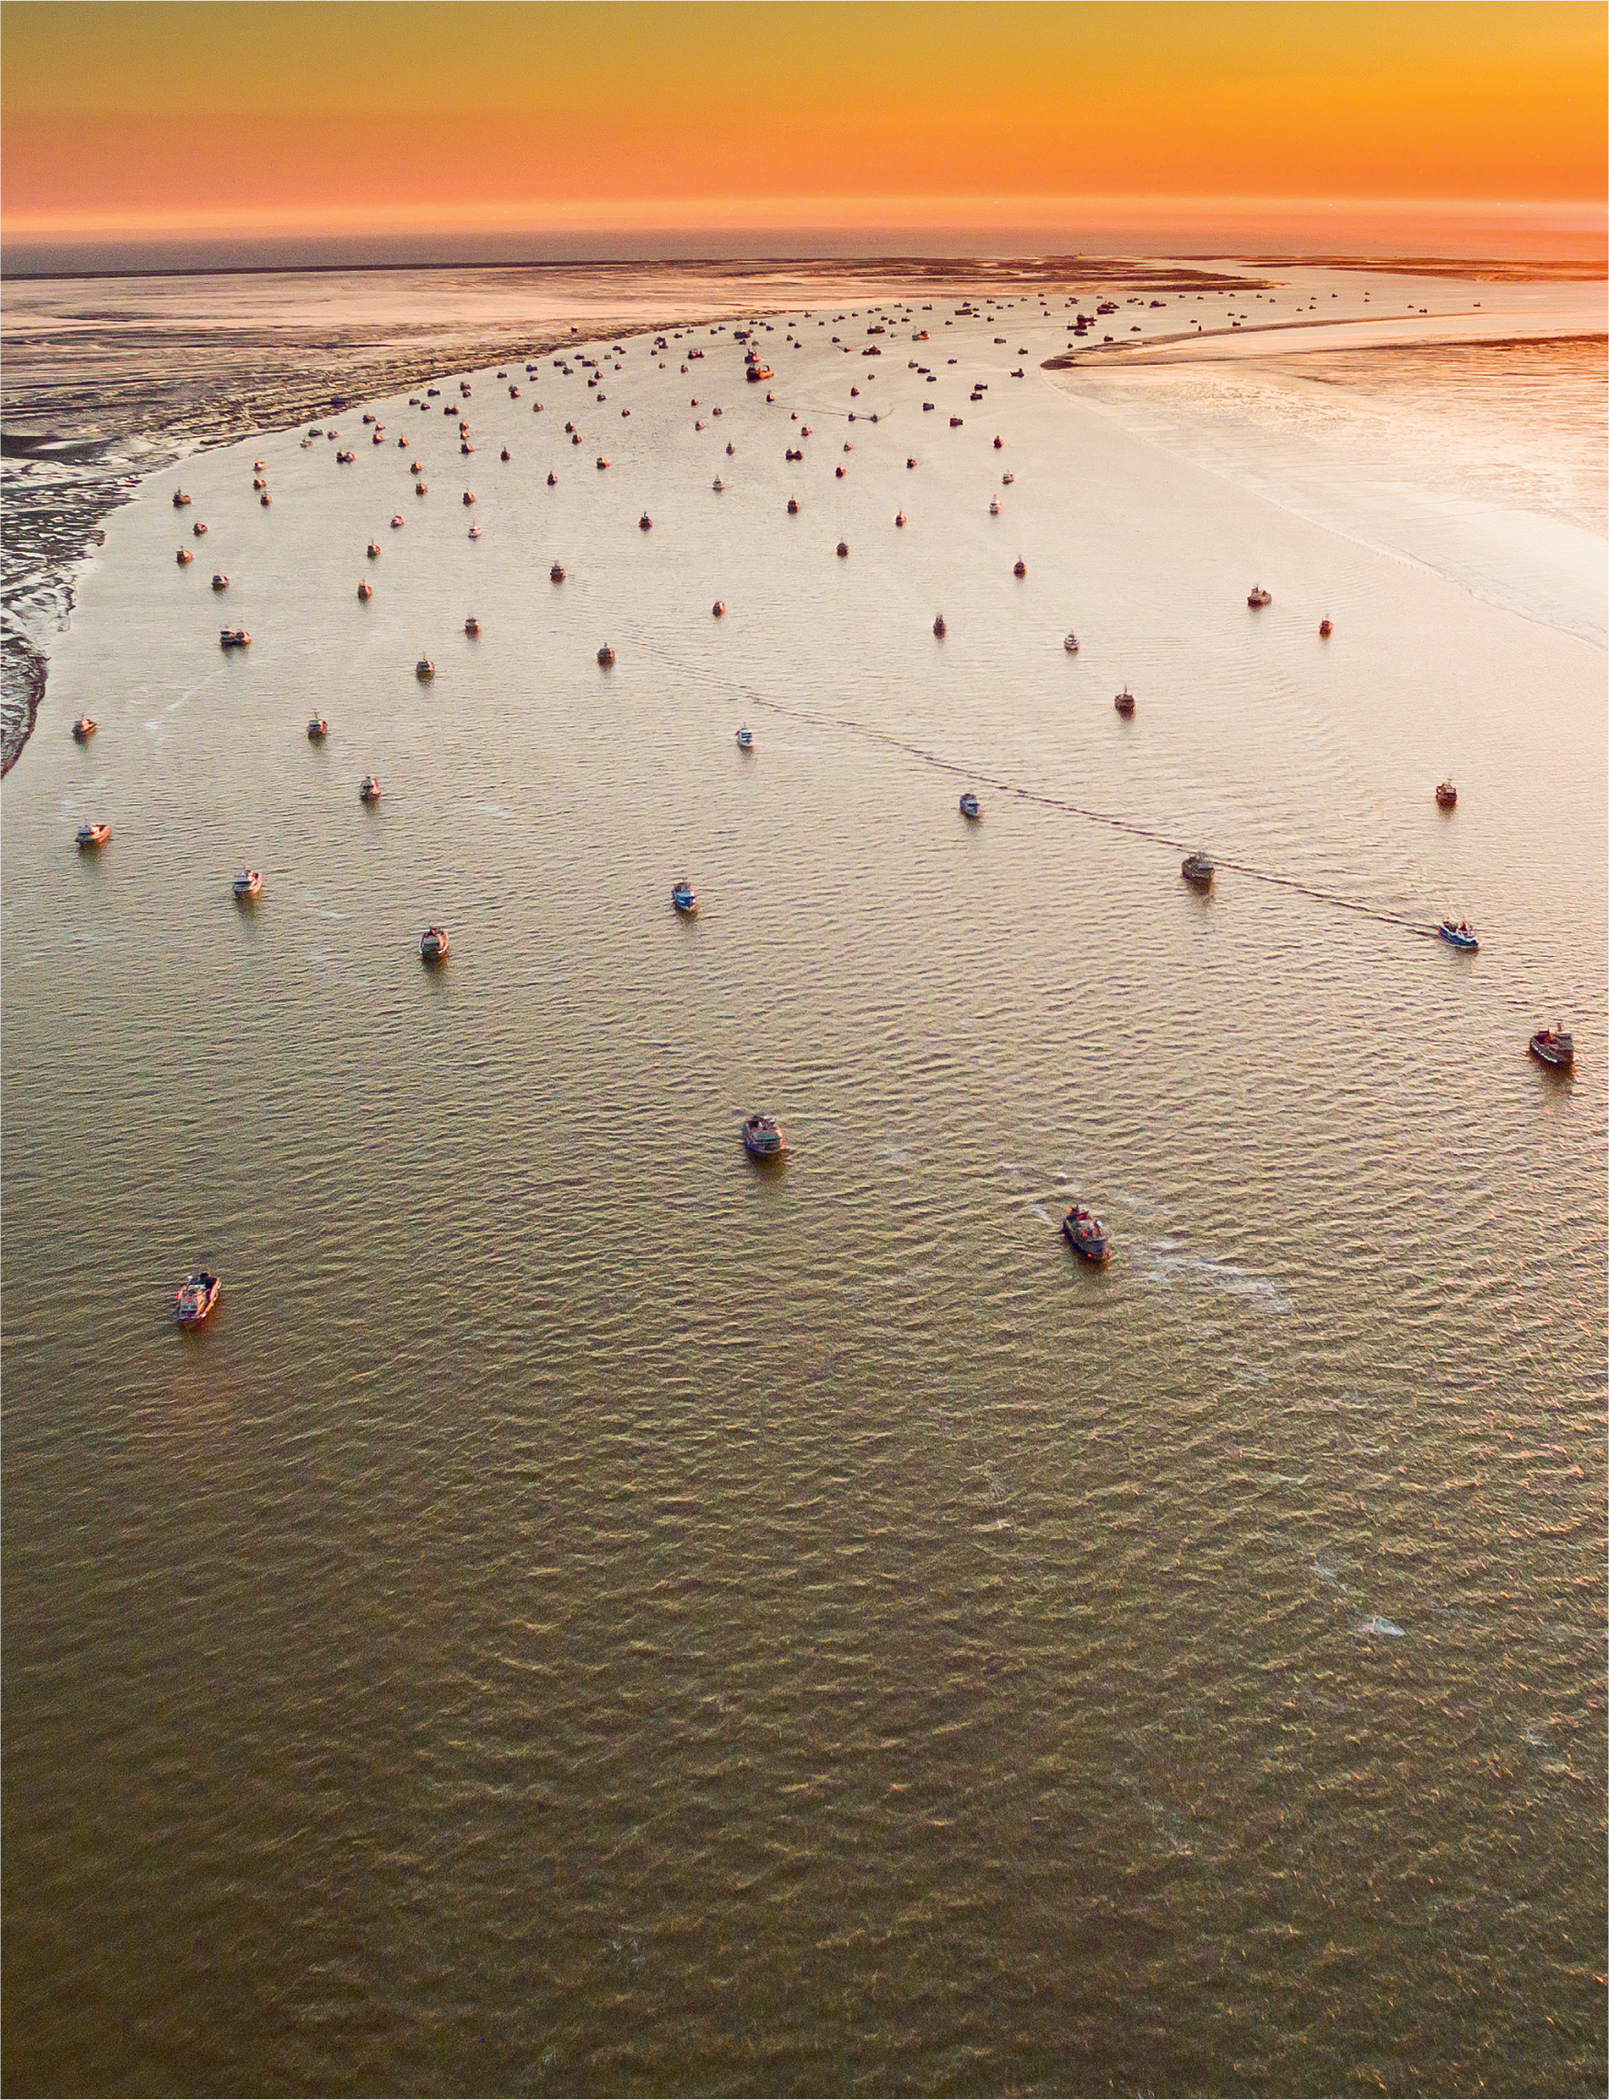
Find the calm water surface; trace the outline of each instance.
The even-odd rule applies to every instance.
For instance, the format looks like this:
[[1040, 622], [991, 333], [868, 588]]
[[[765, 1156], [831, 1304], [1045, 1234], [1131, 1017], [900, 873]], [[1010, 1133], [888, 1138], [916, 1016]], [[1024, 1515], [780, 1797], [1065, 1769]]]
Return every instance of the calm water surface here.
[[[777, 322], [771, 406], [725, 335], [685, 375], [632, 341], [617, 370], [474, 375], [471, 457], [437, 402], [380, 404], [387, 442], [261, 437], [158, 478], [118, 517], [51, 668], [50, 711], [5, 789], [6, 2081], [12, 2092], [1575, 2092], [1604, 2089], [1605, 660], [1544, 592], [1526, 608], [1294, 505], [1275, 475], [1177, 440], [1155, 396], [1173, 378], [1044, 376], [1062, 316], [954, 319], [952, 303], [862, 348], [870, 315]], [[210, 1329], [176, 1334], [168, 1294], [203, 1257], [226, 1278]], [[1056, 1233], [1075, 1196], [1099, 1207], [1116, 1245], [1105, 1272], [1083, 1270]], [[748, 1168], [737, 1121], [773, 1110], [794, 1145], [780, 1173]], [[1581, 1065], [1562, 1083], [1525, 1055], [1532, 1028], [1573, 1024]], [[1177, 872], [1187, 843], [1306, 889], [1225, 867], [1205, 900]], [[1425, 936], [1448, 908], [1477, 924], [1473, 959]], [[450, 927], [451, 963], [426, 976], [415, 943], [431, 919]], [[254, 911], [228, 897], [242, 862], [265, 874]], [[114, 827], [99, 858], [72, 850], [87, 816]], [[668, 903], [683, 874], [703, 901], [690, 925]]]

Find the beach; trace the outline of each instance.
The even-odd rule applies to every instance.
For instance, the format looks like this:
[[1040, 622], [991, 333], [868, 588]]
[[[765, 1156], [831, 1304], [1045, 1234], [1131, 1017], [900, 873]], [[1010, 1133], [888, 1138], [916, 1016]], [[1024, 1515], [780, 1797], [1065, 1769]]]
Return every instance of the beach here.
[[[1502, 346], [1469, 342], [1470, 283], [1366, 271], [1186, 261], [1146, 279], [870, 283], [822, 308], [808, 285], [667, 320], [437, 369], [137, 478], [81, 566], [32, 739], [5, 784], [7, 1575], [5, 2076], [17, 2091], [327, 2090], [515, 2091], [1591, 2090], [1601, 2079], [1605, 975], [1601, 453], [1591, 287], [1479, 284]], [[1361, 331], [1389, 293], [1416, 338], [1172, 364], [1065, 366], [1072, 291], [1114, 337], [1321, 301]], [[178, 1333], [171, 1292], [202, 1261], [225, 1279], [207, 1328]], [[1111, 1263], [1083, 1266], [1058, 1233], [1075, 1201], [1106, 1221]], [[780, 1170], [747, 1161], [738, 1126], [759, 1109], [788, 1132]], [[1573, 1078], [1527, 1057], [1528, 1035], [1559, 1018], [1576, 1036]], [[1210, 894], [1180, 881], [1192, 846], [1220, 862]], [[1475, 924], [1477, 955], [1434, 937], [1445, 913]], [[448, 963], [421, 969], [426, 925], [451, 931]]]

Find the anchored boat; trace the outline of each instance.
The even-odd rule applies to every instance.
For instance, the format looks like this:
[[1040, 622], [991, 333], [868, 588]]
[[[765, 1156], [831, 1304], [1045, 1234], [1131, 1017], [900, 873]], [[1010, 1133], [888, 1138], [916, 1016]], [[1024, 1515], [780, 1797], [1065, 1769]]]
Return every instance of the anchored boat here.
[[1542, 1062], [1556, 1069], [1565, 1069], [1573, 1067], [1574, 1058], [1573, 1041], [1571, 1034], [1560, 1026], [1538, 1030], [1529, 1040], [1529, 1051]]
[[190, 1272], [175, 1297], [175, 1317], [182, 1328], [194, 1328], [203, 1323], [214, 1309], [221, 1291], [221, 1278], [202, 1268]]
[[1069, 1243], [1083, 1259], [1097, 1265], [1105, 1264], [1110, 1256], [1110, 1242], [1104, 1226], [1094, 1214], [1083, 1206], [1075, 1206], [1066, 1213], [1061, 1230]]
[[746, 1118], [742, 1126], [743, 1141], [750, 1156], [758, 1160], [773, 1161], [783, 1157], [787, 1149], [785, 1136], [773, 1117], [756, 1113]]

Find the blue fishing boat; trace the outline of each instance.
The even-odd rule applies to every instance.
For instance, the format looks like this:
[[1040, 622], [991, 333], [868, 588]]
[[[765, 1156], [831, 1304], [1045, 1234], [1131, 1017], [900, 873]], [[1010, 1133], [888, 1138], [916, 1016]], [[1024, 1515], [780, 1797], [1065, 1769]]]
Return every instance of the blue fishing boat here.
[[1449, 918], [1443, 918], [1438, 928], [1439, 938], [1463, 952], [1476, 952], [1480, 943], [1467, 921], [1461, 920], [1455, 922]]

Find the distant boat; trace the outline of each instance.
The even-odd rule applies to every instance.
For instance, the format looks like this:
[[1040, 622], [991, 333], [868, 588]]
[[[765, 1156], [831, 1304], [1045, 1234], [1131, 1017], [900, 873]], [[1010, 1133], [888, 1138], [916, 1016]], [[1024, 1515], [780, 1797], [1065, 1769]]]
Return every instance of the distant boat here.
[[83, 715], [73, 721], [71, 732], [76, 741], [85, 742], [95, 734], [98, 724], [94, 718]]
[[712, 606], [712, 616], [716, 618], [724, 617], [726, 610], [725, 601], [717, 599]]
[[244, 649], [250, 645], [251, 638], [249, 632], [243, 629], [222, 628], [220, 632], [220, 647], [225, 650]]
[[970, 821], [977, 821], [981, 815], [981, 807], [978, 796], [973, 791], [966, 791], [959, 797], [959, 809], [964, 818]]
[[101, 847], [110, 840], [111, 830], [109, 824], [102, 822], [88, 822], [81, 826], [76, 834], [76, 844], [80, 850], [93, 850]]
[[328, 736], [328, 724], [326, 719], [320, 715], [314, 715], [307, 725], [307, 738], [313, 742], [321, 742]]
[[1079, 643], [1075, 632], [1069, 631], [1064, 638], [1063, 647], [1067, 654], [1075, 654], [1079, 652]]
[[361, 782], [359, 792], [361, 801], [366, 804], [375, 804], [381, 797], [381, 788], [376, 776], [368, 775]]
[[742, 1126], [743, 1141], [750, 1156], [760, 1161], [774, 1161], [784, 1157], [787, 1148], [785, 1136], [773, 1117], [755, 1113], [746, 1118]]
[[1181, 873], [1184, 880], [1198, 888], [1207, 889], [1212, 886], [1215, 875], [1215, 864], [1208, 853], [1197, 851], [1188, 855], [1182, 864]]
[[467, 538], [472, 541], [477, 541], [482, 535], [481, 528], [476, 524], [472, 524], [468, 531]]
[[423, 657], [416, 664], [416, 675], [421, 682], [432, 680], [435, 674], [434, 661]]
[[745, 752], [753, 751], [754, 739], [752, 731], [746, 727], [740, 727], [736, 733], [736, 742], [739, 749]]
[[259, 870], [243, 869], [233, 878], [232, 891], [237, 901], [246, 901], [254, 899], [260, 894], [263, 879]]
[[697, 909], [697, 899], [696, 894], [690, 884], [683, 879], [673, 885], [671, 899], [674, 908], [679, 914], [689, 917], [696, 915]]
[[174, 492], [172, 502], [174, 509], [191, 505], [192, 499], [189, 494], [180, 489]]
[[1110, 1242], [1102, 1222], [1084, 1206], [1073, 1206], [1067, 1213], [1063, 1221], [1062, 1231], [1069, 1243], [1082, 1258], [1096, 1265], [1103, 1265], [1110, 1257]]
[[907, 522], [906, 514], [901, 510], [895, 516], [894, 523], [897, 528], [903, 528]]
[[1248, 607], [1255, 609], [1264, 607], [1271, 603], [1271, 593], [1261, 586], [1257, 584], [1248, 595], [1247, 600]]
[[936, 617], [932, 626], [932, 632], [936, 638], [944, 638], [947, 632], [947, 623], [941, 611]]
[[1474, 952], [1478, 950], [1478, 940], [1468, 922], [1463, 920], [1455, 922], [1448, 918], [1443, 918], [1437, 930], [1439, 938], [1461, 951]]
[[1114, 706], [1121, 716], [1132, 717], [1135, 712], [1136, 702], [1132, 692], [1126, 687], [1114, 698]]
[[1450, 780], [1439, 784], [1435, 790], [1435, 799], [1438, 806], [1443, 809], [1453, 809], [1457, 803], [1457, 789]]
[[180, 567], [193, 563], [194, 557], [192, 551], [181, 547], [176, 554], [176, 562]]
[[221, 1278], [203, 1269], [198, 1269], [190, 1272], [175, 1296], [175, 1317], [182, 1328], [190, 1329], [200, 1326], [214, 1309], [221, 1291]]
[[1015, 477], [1012, 471], [1008, 470], [1002, 474], [1002, 484], [1008, 486], [1013, 484]]
[[1572, 1034], [1560, 1027], [1540, 1029], [1530, 1037], [1528, 1046], [1531, 1053], [1544, 1063], [1557, 1069], [1573, 1068], [1574, 1056]]
[[800, 507], [797, 498], [791, 496], [786, 507], [788, 515], [798, 515]]
[[989, 516], [998, 517], [1001, 513], [1002, 506], [998, 497], [991, 497], [989, 505]]
[[377, 559], [381, 552], [380, 544], [371, 540], [367, 545], [366, 553], [369, 559]]
[[646, 511], [639, 518], [639, 529], [644, 532], [652, 530], [652, 519]]
[[1019, 557], [1013, 567], [1013, 575], [1020, 580], [1025, 577], [1027, 572], [1025, 561]]
[[605, 644], [597, 651], [597, 661], [600, 667], [607, 668], [612, 667], [616, 660], [615, 650], [609, 645]]
[[1329, 638], [1333, 631], [1333, 622], [1328, 618], [1323, 618], [1320, 623], [1318, 632], [1321, 638]]
[[836, 551], [838, 558], [847, 558], [849, 551], [847, 542], [841, 540], [837, 545]]
[[566, 571], [558, 561], [554, 561], [550, 568], [550, 582], [556, 584], [562, 583], [565, 579]]
[[211, 579], [211, 588], [216, 592], [220, 592], [229, 588], [229, 577], [221, 572], [215, 572]]
[[356, 595], [359, 600], [365, 602], [373, 597], [373, 587], [366, 580], [357, 585]]
[[434, 925], [426, 928], [420, 938], [419, 949], [421, 961], [427, 965], [439, 964], [447, 959], [450, 951], [447, 933], [443, 927]]

